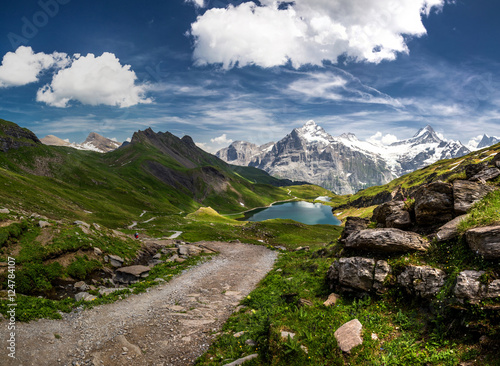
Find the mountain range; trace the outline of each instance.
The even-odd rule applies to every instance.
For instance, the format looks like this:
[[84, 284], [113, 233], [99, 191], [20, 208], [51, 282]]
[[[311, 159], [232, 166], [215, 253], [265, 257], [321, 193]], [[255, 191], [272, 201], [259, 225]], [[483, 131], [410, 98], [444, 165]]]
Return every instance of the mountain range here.
[[368, 187], [388, 183], [393, 179], [431, 164], [439, 160], [459, 157], [472, 152], [459, 141], [447, 140], [439, 136], [429, 124], [421, 129], [411, 138], [394, 142], [388, 145], [377, 144], [359, 140], [352, 132], [335, 137], [330, 135], [320, 126], [311, 120], [299, 128], [294, 129], [280, 141], [259, 146], [248, 142], [238, 141], [232, 143], [229, 147], [219, 150], [215, 155], [231, 164], [250, 166], [262, 169], [276, 177], [307, 181], [316, 184], [340, 194], [351, 194]]
[[83, 143], [72, 143], [68, 140], [64, 140], [56, 136], [52, 135], [48, 135], [40, 140], [43, 144], [51, 146], [65, 146], [74, 148], [80, 150], [85, 150], [94, 151], [102, 153], [109, 152], [115, 150], [123, 144], [116, 141], [102, 136], [94, 132], [91, 132]]

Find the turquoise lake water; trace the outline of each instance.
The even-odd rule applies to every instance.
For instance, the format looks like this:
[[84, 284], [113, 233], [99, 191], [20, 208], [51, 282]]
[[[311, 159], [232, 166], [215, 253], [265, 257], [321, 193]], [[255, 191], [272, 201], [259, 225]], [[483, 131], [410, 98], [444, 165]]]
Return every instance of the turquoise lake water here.
[[331, 207], [317, 203], [301, 202], [293, 202], [277, 203], [269, 207], [257, 209], [247, 212], [243, 220], [248, 221], [261, 221], [278, 218], [283, 219], [291, 219], [305, 224], [312, 225], [321, 224], [340, 225], [341, 222], [332, 214]]

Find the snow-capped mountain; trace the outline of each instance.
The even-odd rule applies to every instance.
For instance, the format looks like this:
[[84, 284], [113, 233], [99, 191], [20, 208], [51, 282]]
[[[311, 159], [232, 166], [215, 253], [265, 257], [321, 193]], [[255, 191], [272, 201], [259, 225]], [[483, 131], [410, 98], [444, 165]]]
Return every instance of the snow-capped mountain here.
[[277, 177], [307, 181], [317, 184], [340, 194], [350, 194], [370, 186], [384, 184], [397, 177], [443, 159], [458, 157], [471, 152], [458, 141], [447, 141], [433, 130], [431, 126], [427, 126], [418, 131], [412, 138], [394, 142], [390, 145], [374, 144], [367, 141], [360, 141], [352, 132], [333, 137], [313, 121], [308, 121], [303, 127], [297, 128], [278, 142], [260, 146], [240, 141], [232, 144], [227, 148], [221, 150], [215, 155], [232, 164], [253, 166], [264, 170]]
[[477, 149], [481, 149], [495, 144], [500, 143], [500, 137], [490, 136], [484, 134], [481, 140], [477, 146]]
[[100, 135], [94, 132], [91, 132], [83, 143], [80, 144], [76, 143], [72, 143], [68, 140], [64, 140], [57, 137], [53, 135], [48, 135], [40, 140], [43, 144], [47, 145], [58, 146], [65, 146], [70, 147], [81, 150], [88, 150], [103, 153], [115, 150], [116, 149], [121, 146], [121, 143], [107, 138]]

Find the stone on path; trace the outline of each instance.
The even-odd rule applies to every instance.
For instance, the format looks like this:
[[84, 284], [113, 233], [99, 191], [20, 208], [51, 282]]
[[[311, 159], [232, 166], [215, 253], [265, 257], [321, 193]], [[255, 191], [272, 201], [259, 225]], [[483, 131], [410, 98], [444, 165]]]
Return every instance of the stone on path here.
[[351, 349], [355, 347], [362, 344], [363, 340], [361, 336], [362, 325], [357, 318], [350, 321], [344, 324], [338, 329], [335, 331], [334, 335], [337, 341], [339, 348], [344, 352], [350, 353]]

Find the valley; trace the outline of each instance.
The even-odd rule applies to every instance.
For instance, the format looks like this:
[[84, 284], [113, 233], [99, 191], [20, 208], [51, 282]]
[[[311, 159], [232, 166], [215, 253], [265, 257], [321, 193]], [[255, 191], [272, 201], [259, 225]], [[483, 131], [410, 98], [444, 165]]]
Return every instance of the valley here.
[[[499, 183], [500, 145], [489, 146], [460, 157], [441, 160], [393, 180], [347, 195], [337, 195], [322, 187], [273, 177], [260, 169], [231, 165], [196, 147], [192, 139], [147, 129], [134, 134], [129, 144], [106, 153], [43, 145], [33, 133], [4, 120], [0, 121], [0, 279], [0, 313], [9, 318], [8, 259], [15, 258], [17, 351], [22, 364], [101, 365], [193, 365], [227, 365], [250, 356], [247, 365], [361, 365], [367, 362], [379, 365], [496, 365], [500, 343], [498, 242], [493, 239], [482, 245], [482, 232], [495, 232], [500, 219]], [[321, 201], [343, 225], [307, 225], [287, 218], [254, 222], [238, 221], [243, 212], [279, 201], [317, 202]], [[336, 330], [355, 318], [361, 325], [359, 344], [346, 350]]]

